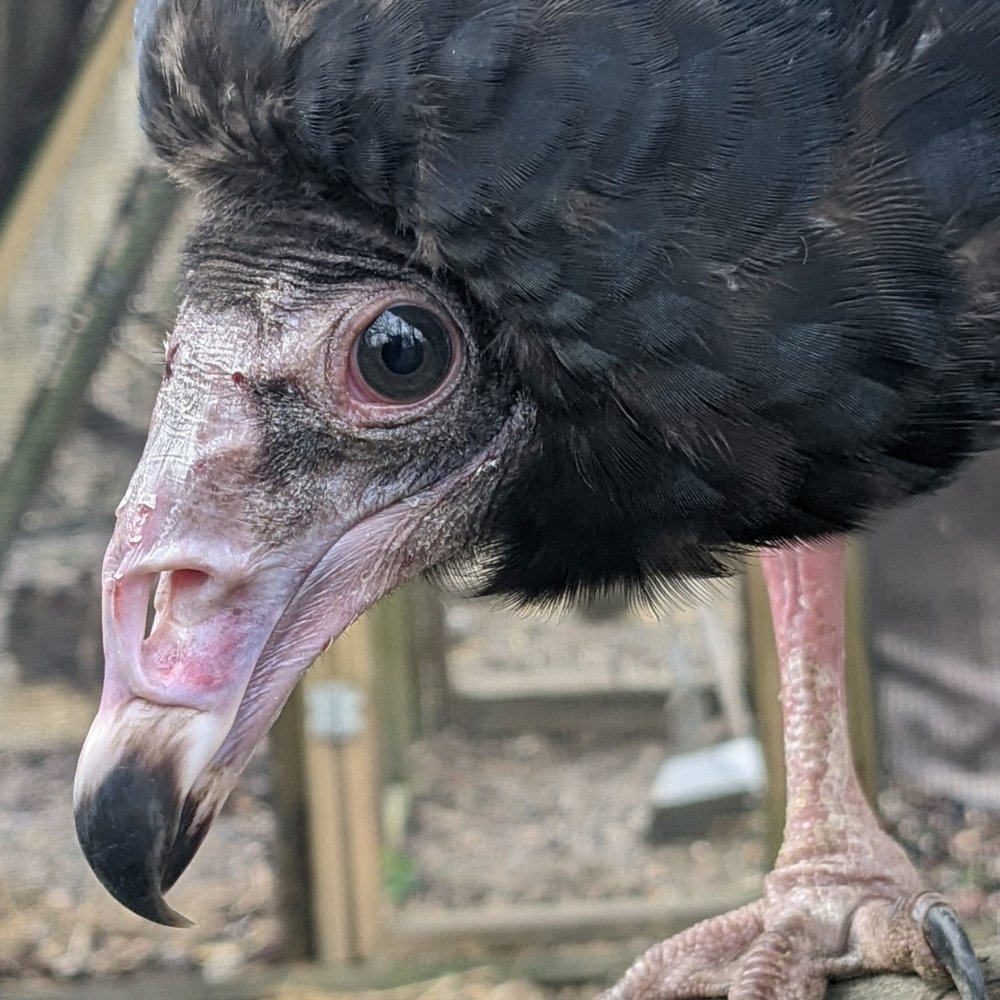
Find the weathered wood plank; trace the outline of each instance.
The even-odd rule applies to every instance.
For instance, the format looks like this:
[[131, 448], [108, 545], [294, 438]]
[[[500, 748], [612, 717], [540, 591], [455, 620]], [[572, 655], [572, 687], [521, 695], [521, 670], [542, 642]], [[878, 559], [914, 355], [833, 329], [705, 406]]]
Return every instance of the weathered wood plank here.
[[852, 751], [861, 786], [873, 807], [877, 809], [878, 775], [877, 738], [874, 699], [868, 650], [868, 635], [864, 612], [865, 567], [863, 542], [854, 539], [849, 546], [845, 565], [846, 579], [845, 606], [845, 677]]
[[530, 948], [584, 942], [603, 942], [644, 938], [653, 941], [663, 939], [704, 919], [737, 907], [751, 901], [745, 893], [722, 892], [705, 895], [682, 905], [654, 899], [581, 900], [547, 904], [533, 904], [461, 908], [398, 915], [387, 925], [386, 950], [405, 953], [452, 950], [473, 946], [489, 949]]
[[0, 421], [0, 462], [7, 461], [31, 400], [47, 377], [92, 277], [107, 235], [118, 223], [123, 199], [137, 171], [151, 162], [151, 154], [139, 128], [135, 99], [135, 63], [130, 44], [132, 0], [115, 0], [102, 23], [98, 39], [76, 76], [56, 119], [7, 209], [0, 232], [0, 325], [4, 342], [4, 412]]
[[[318, 659], [282, 715], [272, 739], [276, 780], [276, 807], [283, 839], [280, 851], [281, 880], [289, 883], [283, 890], [284, 921], [291, 943], [290, 957], [315, 957], [327, 962], [371, 956], [381, 936], [381, 867], [383, 788], [392, 785], [398, 790], [406, 774], [405, 752], [419, 728], [418, 647], [413, 592], [409, 589], [366, 615]], [[359, 732], [340, 736], [309, 731], [310, 704], [329, 695], [329, 684], [341, 685], [362, 706]], [[404, 818], [396, 816], [397, 831]]]
[[86, 31], [81, 29], [92, 0], [34, 0], [30, 3], [8, 1], [0, 5], [0, 204], [6, 200], [26, 164], [69, 78], [76, 68], [75, 63], [85, 54], [78, 51]]
[[[374, 668], [369, 618], [362, 618], [317, 660], [305, 679], [306, 724], [305, 728], [311, 869], [313, 877], [312, 898], [316, 953], [322, 961], [355, 960], [373, 955], [381, 932], [380, 795], [377, 774], [376, 722], [373, 702]], [[357, 731], [334, 735], [321, 733], [310, 716], [323, 707], [317, 703], [329, 695], [331, 685], [339, 685], [361, 705]]]
[[783, 725], [779, 694], [779, 668], [766, 587], [759, 565], [754, 561], [747, 566], [743, 591], [746, 610], [746, 635], [748, 646], [748, 667], [758, 731], [763, 751], [767, 776], [764, 803], [766, 822], [765, 836], [768, 856], [773, 859], [778, 851], [783, 833], [785, 810], [785, 775], [783, 749]]
[[348, 869], [353, 906], [353, 958], [368, 958], [377, 951], [382, 933], [381, 866], [381, 793], [377, 762], [378, 749], [377, 720], [374, 695], [375, 664], [371, 620], [364, 619], [341, 638], [339, 655], [343, 657], [346, 672], [362, 693], [365, 726], [361, 735], [344, 747], [342, 761], [347, 829]]
[[666, 696], [664, 690], [643, 689], [546, 694], [531, 692], [517, 694], [474, 696], [451, 690], [448, 699], [449, 722], [476, 737], [516, 735], [528, 731], [565, 739], [619, 739], [624, 735], [630, 738], [662, 738], [668, 727], [665, 706]]
[[443, 605], [439, 594], [426, 584], [418, 581], [411, 586], [414, 625], [413, 652], [417, 660], [417, 675], [419, 699], [417, 735], [425, 736], [437, 731], [449, 722], [448, 712], [449, 684], [447, 668], [445, 622]]
[[420, 719], [419, 657], [417, 647], [416, 609], [417, 605], [413, 586], [407, 586], [398, 591], [368, 612], [371, 623], [372, 654], [374, 659], [374, 690], [378, 723], [380, 779], [383, 785], [404, 782], [408, 775], [407, 752], [419, 733]]
[[309, 846], [309, 807], [307, 791], [304, 734], [305, 711], [301, 684], [293, 692], [269, 735], [269, 751], [272, 780], [272, 799], [277, 830], [276, 845], [277, 886], [280, 912], [283, 929], [284, 956], [285, 961], [302, 961], [316, 958], [316, 941], [311, 899], [313, 889], [312, 870]]
[[[482, 960], [469, 957], [447, 961], [374, 962], [346, 967], [262, 970], [230, 983], [210, 984], [192, 976], [164, 975], [131, 979], [127, 983], [25, 984], [3, 984], [3, 996], [25, 1000], [170, 1000], [181, 996], [187, 1000], [272, 1000], [288, 988], [298, 986], [335, 996], [374, 990], [388, 990], [481, 966]], [[614, 980], [632, 959], [631, 946], [579, 952], [567, 948], [556, 953], [523, 955], [490, 963], [498, 980], [528, 980], [552, 988], [587, 983], [593, 984], [595, 991]], [[879, 976], [836, 985], [830, 988], [827, 1000], [959, 1000], [957, 992], [929, 986], [912, 976]], [[984, 957], [989, 1000], [1000, 1000], [1000, 946], [995, 944], [979, 953]], [[386, 993], [382, 1000], [394, 1000], [391, 993]]]
[[50, 209], [54, 193], [61, 182], [83, 134], [104, 100], [112, 79], [119, 70], [122, 55], [131, 38], [134, 3], [130, 0], [117, 0], [113, 14], [109, 16], [105, 29], [82, 69], [68, 99], [60, 111], [46, 141], [3, 220], [3, 229], [0, 233], [0, 298], [4, 295], [40, 219]]
[[[342, 753], [340, 748], [325, 741], [306, 737], [305, 749], [308, 810], [310, 868], [312, 873], [310, 900], [315, 937], [315, 958], [328, 963], [340, 961], [353, 957], [351, 921], [352, 894], [347, 875], [347, 825], [344, 816], [344, 790], [340, 760]], [[308, 685], [321, 679], [320, 668], [314, 667], [315, 679], [307, 679], [305, 697], [309, 696]]]

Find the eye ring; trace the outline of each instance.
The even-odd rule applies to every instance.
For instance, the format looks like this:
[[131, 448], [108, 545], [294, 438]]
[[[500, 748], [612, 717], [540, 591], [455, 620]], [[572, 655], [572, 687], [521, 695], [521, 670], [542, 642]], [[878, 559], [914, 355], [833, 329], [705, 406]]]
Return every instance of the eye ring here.
[[412, 406], [433, 397], [449, 380], [461, 352], [461, 345], [452, 325], [424, 305], [402, 302], [387, 305], [369, 321], [357, 335], [351, 349], [350, 367], [355, 391], [366, 402], [394, 406]]

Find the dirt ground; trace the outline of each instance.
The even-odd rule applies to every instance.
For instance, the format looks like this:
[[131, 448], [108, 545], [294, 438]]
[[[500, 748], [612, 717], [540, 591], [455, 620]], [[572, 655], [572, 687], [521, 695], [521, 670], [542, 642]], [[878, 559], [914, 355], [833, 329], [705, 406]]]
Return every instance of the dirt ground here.
[[[713, 841], [655, 847], [645, 842], [644, 800], [663, 751], [648, 743], [574, 751], [531, 736], [484, 742], [444, 733], [414, 749], [414, 818], [400, 854], [387, 867], [387, 890], [409, 913], [432, 912], [443, 907], [656, 895], [667, 903], [681, 901], [707, 886], [738, 883], [753, 891], [763, 857], [754, 815], [740, 820]], [[209, 980], [225, 979], [281, 955], [281, 929], [277, 919], [272, 862], [275, 832], [267, 801], [269, 781], [265, 757], [258, 759], [228, 803], [191, 868], [171, 896], [171, 902], [200, 925], [190, 932], [150, 926], [115, 904], [88, 871], [75, 841], [69, 801], [76, 747], [0, 751], [0, 977], [112, 977], [139, 971], [198, 971]]]
[[[749, 813], [705, 841], [657, 847], [646, 842], [645, 796], [663, 748], [649, 742], [572, 749], [531, 735], [486, 742], [447, 732], [414, 748], [414, 819], [402, 849], [406, 865], [387, 871], [389, 889], [411, 913], [440, 907], [652, 895], [668, 901], [703, 891], [706, 886], [738, 883], [751, 891], [764, 863], [759, 817]], [[242, 975], [281, 956], [281, 930], [275, 910], [274, 827], [267, 804], [269, 781], [266, 758], [259, 758], [231, 799], [196, 860], [171, 897], [173, 904], [199, 922], [197, 930], [181, 931], [152, 927], [115, 905], [85, 867], [74, 839], [69, 799], [77, 746], [8, 748], [0, 752], [0, 977], [36, 980], [110, 977], [149, 971], [197, 972], [211, 982]], [[997, 931], [1000, 908], [1000, 819], [941, 802], [918, 802], [896, 791], [883, 795], [883, 810], [906, 844], [919, 853], [931, 884], [949, 893], [980, 939]], [[536, 1000], [531, 990], [486, 992], [481, 983], [462, 996], [474, 1000]], [[36, 707], [36, 724], [44, 728], [44, 708]], [[578, 1000], [579, 992], [560, 994], [559, 1000]]]
[[[669, 906], [730, 891], [752, 895], [765, 865], [762, 815], [754, 811], [721, 818], [703, 840], [665, 844], [649, 843], [649, 794], [655, 773], [671, 749], [668, 739], [562, 742], [532, 732], [486, 739], [447, 729], [412, 747], [410, 821], [404, 837], [385, 853], [385, 898], [411, 918], [453, 907], [488, 907], [573, 900], [651, 899]], [[269, 806], [270, 776], [266, 752], [257, 757], [221, 814], [199, 855], [171, 895], [172, 904], [199, 923], [186, 932], [154, 927], [116, 905], [89, 872], [75, 841], [70, 804], [75, 757], [95, 707], [95, 696], [54, 684], [19, 684], [11, 664], [0, 663], [0, 979], [37, 982], [119, 978], [136, 973], [194, 973], [214, 983], [236, 978], [281, 959], [282, 931], [276, 906], [275, 827]], [[616, 677], [650, 687], [658, 660], [667, 664], [666, 676], [706, 671], [704, 622], [692, 611], [681, 611], [672, 627], [632, 621], [608, 626], [586, 617], [570, 618], [557, 627], [524, 618], [500, 622], [472, 605], [448, 616], [452, 658], [466, 691], [514, 684], [537, 685], [561, 660], [575, 664], [578, 676], [561, 681], [579, 686], [579, 673], [611, 691]], [[920, 801], [895, 789], [882, 795], [882, 809], [891, 826], [920, 859], [931, 885], [949, 894], [979, 940], [996, 934], [1000, 921], [1000, 818], [940, 801]], [[594, 991], [563, 991], [550, 997], [528, 985], [473, 978], [450, 996], [470, 1000], [577, 1000]], [[623, 629], [627, 647], [605, 630]], [[434, 991], [411, 1000], [437, 1000]], [[304, 995], [280, 1000], [314, 1000]]]
[[0, 751], [0, 990], [4, 978], [40, 978], [115, 977], [139, 971], [200, 971], [208, 979], [224, 979], [254, 963], [275, 959], [280, 949], [281, 929], [275, 915], [275, 890], [271, 854], [274, 836], [272, 816], [266, 804], [267, 779], [263, 761], [253, 767], [221, 816], [211, 837], [172, 898], [176, 906], [200, 924], [189, 932], [151, 926], [118, 906], [90, 873], [75, 842], [70, 800], [77, 748], [61, 748]]
[[531, 734], [507, 739], [478, 740], [447, 732], [414, 748], [415, 798], [411, 826], [404, 847], [415, 874], [413, 888], [403, 907], [414, 912], [433, 908], [623, 898], [657, 898], [667, 906], [727, 888], [752, 894], [762, 872], [761, 816], [753, 812], [718, 823], [711, 839], [663, 845], [649, 844], [646, 837], [650, 819], [649, 790], [666, 753], [663, 744], [648, 741], [582, 748], [563, 745]]
[[595, 991], [590, 987], [570, 987], [552, 990], [547, 990], [523, 979], [503, 980], [491, 969], [485, 968], [468, 973], [453, 975], [395, 990], [360, 993], [339, 993], [307, 988], [289, 987], [280, 991], [273, 1000], [586, 1000], [592, 1000]]

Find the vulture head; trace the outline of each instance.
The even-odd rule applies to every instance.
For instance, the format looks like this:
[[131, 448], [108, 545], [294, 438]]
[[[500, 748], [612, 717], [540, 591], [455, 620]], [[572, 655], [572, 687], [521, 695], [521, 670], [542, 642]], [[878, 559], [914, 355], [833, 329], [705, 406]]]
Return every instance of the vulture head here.
[[[936, 366], [957, 287], [937, 254], [921, 254], [919, 225], [889, 196], [879, 210], [917, 231], [901, 264], [891, 223], [874, 230], [837, 223], [899, 183], [890, 169], [854, 186], [844, 162], [865, 162], [865, 130], [881, 127], [878, 107], [850, 131], [838, 93], [850, 85], [833, 32], [816, 33], [814, 4], [573, 2], [569, 0], [142, 0], [136, 22], [142, 124], [160, 158], [197, 200], [200, 217], [186, 245], [184, 302], [166, 345], [163, 379], [145, 451], [122, 503], [102, 573], [106, 677], [100, 709], [81, 755], [75, 786], [76, 827], [89, 863], [113, 895], [138, 914], [167, 925], [183, 921], [162, 898], [188, 864], [235, 780], [312, 658], [381, 596], [419, 573], [473, 567], [479, 592], [547, 602], [608, 589], [652, 597], [677, 578], [723, 574], [734, 552], [783, 537], [807, 537], [849, 528], [869, 509], [939, 480], [968, 447], [959, 413], [946, 443], [927, 430], [918, 447], [908, 429], [912, 414], [946, 396], [909, 379]], [[155, 620], [146, 634], [146, 606], [155, 589]], [[861, 326], [886, 331], [872, 342], [856, 335]]]

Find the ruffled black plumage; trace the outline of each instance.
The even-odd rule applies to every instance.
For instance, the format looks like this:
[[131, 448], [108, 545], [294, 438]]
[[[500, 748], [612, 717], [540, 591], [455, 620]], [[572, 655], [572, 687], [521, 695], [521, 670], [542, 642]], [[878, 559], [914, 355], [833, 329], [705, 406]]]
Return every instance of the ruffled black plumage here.
[[945, 482], [966, 456], [992, 443], [1000, 380], [1000, 3], [957, 0], [774, 3], [761, 0], [158, 0], [139, 9], [141, 98], [145, 128], [165, 161], [204, 201], [203, 243], [274, 233], [288, 246], [288, 218], [313, 252], [330, 242], [362, 269], [418, 270], [466, 300], [486, 354], [536, 410], [534, 435], [517, 457], [474, 546], [487, 565], [486, 590], [544, 599], [605, 587], [655, 591], [669, 577], [723, 573], [730, 555], [747, 547], [847, 530], [880, 509]]

